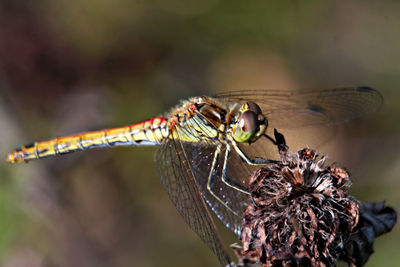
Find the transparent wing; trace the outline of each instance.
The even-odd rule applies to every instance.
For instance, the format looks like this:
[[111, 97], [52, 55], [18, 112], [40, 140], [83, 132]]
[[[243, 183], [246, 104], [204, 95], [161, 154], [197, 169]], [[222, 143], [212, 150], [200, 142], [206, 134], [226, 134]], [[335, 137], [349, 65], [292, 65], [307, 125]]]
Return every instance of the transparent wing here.
[[[198, 187], [204, 198], [212, 210], [223, 223], [228, 228], [238, 235], [240, 234], [243, 214], [250, 201], [247, 195], [225, 184], [222, 180], [222, 173], [226, 150], [226, 146], [217, 141], [213, 142], [204, 142], [200, 144], [190, 143], [189, 142], [183, 143], [184, 150], [187, 157]], [[227, 170], [227, 176], [229, 183], [237, 186], [247, 191], [248, 178], [252, 172], [252, 167], [242, 160], [234, 150], [229, 154]], [[212, 167], [212, 163], [215, 158], [216, 162], [215, 167], [212, 171], [211, 193], [207, 187], [208, 181]], [[217, 158], [215, 153], [218, 145], [221, 145], [221, 151]]]
[[[194, 175], [197, 186], [203, 197], [216, 215], [224, 224], [228, 228], [238, 235], [240, 235], [242, 224], [243, 215], [251, 200], [248, 195], [241, 192], [225, 184], [222, 180], [223, 165], [225, 160], [226, 146], [218, 141], [209, 141], [196, 144], [188, 142], [182, 143], [186, 157]], [[227, 171], [226, 175], [229, 184], [234, 185], [246, 191], [249, 181], [251, 175], [258, 167], [250, 165], [241, 158], [232, 148], [228, 158]], [[242, 150], [251, 158], [265, 158], [278, 160], [278, 149], [271, 142], [266, 139], [252, 144], [239, 144]], [[212, 193], [207, 189], [207, 185], [210, 173], [217, 148], [221, 144], [221, 151], [217, 159], [213, 173], [213, 179], [211, 188]]]
[[155, 158], [158, 174], [171, 200], [174, 204], [181, 215], [192, 230], [196, 232], [205, 243], [217, 256], [221, 264], [225, 266], [230, 263], [228, 255], [223, 246], [210, 213], [206, 206], [205, 202], [195, 183], [193, 173], [186, 156], [181, 143], [179, 139], [172, 139], [166, 141], [159, 149], [156, 154]]
[[297, 91], [261, 90], [246, 90], [217, 94], [215, 98], [230, 102], [235, 102], [252, 101], [258, 104], [269, 121], [270, 125], [275, 128], [294, 128], [306, 126], [321, 125], [331, 125], [341, 123], [374, 112], [379, 109], [383, 102], [382, 95], [377, 91], [368, 87], [349, 87], [345, 88], [325, 89], [319, 90]]

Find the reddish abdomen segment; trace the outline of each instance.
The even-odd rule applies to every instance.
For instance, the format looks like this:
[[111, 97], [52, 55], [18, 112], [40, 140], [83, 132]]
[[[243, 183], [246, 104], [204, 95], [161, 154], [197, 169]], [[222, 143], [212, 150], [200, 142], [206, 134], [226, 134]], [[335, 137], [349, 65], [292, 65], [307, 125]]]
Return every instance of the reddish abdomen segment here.
[[6, 161], [10, 163], [14, 163], [47, 157], [49, 156], [100, 147], [127, 146], [150, 146], [159, 145], [164, 139], [168, 137], [169, 132], [167, 119], [164, 117], [153, 117], [155, 118], [132, 125], [116, 128], [89, 132], [68, 136], [60, 137], [46, 141], [36, 142], [30, 145], [24, 146], [7, 155]]

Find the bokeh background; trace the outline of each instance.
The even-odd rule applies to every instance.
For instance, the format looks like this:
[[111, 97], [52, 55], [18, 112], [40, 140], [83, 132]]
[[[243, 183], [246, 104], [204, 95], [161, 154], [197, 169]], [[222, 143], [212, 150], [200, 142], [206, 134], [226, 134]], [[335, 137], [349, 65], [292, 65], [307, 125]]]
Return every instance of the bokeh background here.
[[[385, 99], [384, 107], [376, 114], [343, 126], [331, 141], [317, 148], [351, 171], [354, 182], [351, 193], [361, 200], [384, 200], [395, 208], [400, 206], [400, 159], [399, 155], [400, 141], [400, 3], [392, 1], [243, 1], [205, 0], [201, 1], [85, 0], [44, 0], [38, 1], [0, 0], [0, 154], [2, 158], [18, 145], [76, 132], [126, 125], [164, 113], [183, 99], [191, 96], [240, 89], [277, 89], [326, 88], [353, 85], [368, 85], [381, 91]], [[9, 267], [86, 266], [217, 266], [217, 259], [182, 220], [169, 200], [156, 175], [153, 160], [154, 148], [117, 148], [79, 153], [13, 166], [0, 163], [0, 265]], [[375, 244], [375, 252], [366, 266], [400, 266], [400, 230], [396, 226], [393, 232], [378, 239]], [[235, 240], [221, 228], [228, 244]]]

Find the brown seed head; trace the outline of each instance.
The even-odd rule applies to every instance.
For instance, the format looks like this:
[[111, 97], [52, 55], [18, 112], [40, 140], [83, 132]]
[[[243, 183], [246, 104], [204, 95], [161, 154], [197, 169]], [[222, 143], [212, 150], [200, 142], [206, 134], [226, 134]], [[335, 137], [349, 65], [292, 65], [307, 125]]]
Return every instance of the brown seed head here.
[[245, 212], [241, 237], [242, 245], [241, 250], [236, 249], [237, 255], [246, 266], [333, 266], [343, 253], [343, 246], [350, 237], [352, 230], [357, 224], [359, 217], [359, 207], [358, 202], [348, 195], [347, 191], [351, 184], [349, 174], [342, 168], [331, 166], [325, 166], [325, 157], [320, 157], [315, 150], [305, 148], [294, 154], [281, 153], [283, 161], [257, 170], [250, 179], [249, 190], [253, 200]]

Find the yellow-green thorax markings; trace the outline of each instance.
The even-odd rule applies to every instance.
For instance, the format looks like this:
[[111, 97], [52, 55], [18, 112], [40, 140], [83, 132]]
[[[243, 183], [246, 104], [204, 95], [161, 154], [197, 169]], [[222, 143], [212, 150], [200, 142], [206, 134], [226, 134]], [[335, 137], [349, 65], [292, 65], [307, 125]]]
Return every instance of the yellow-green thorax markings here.
[[178, 139], [182, 141], [191, 142], [200, 142], [212, 139], [218, 139], [222, 137], [225, 127], [225, 119], [226, 111], [221, 104], [210, 98], [206, 97], [194, 97], [183, 103], [172, 111], [168, 123], [169, 128], [171, 132], [170, 138]]

